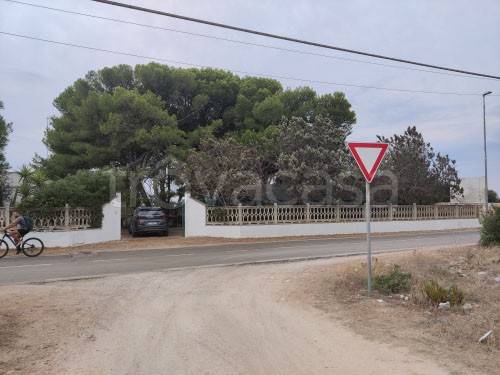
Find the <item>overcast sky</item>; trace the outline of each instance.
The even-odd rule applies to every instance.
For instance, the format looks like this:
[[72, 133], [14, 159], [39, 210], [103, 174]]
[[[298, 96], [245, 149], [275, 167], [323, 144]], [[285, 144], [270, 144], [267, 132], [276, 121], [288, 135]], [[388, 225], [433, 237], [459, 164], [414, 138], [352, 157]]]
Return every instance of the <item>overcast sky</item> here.
[[[122, 0], [135, 4], [190, 16], [366, 51], [468, 70], [500, 75], [500, 4], [497, 0], [472, 2], [452, 0], [404, 1], [349, 1], [327, 0], [305, 1], [283, 0], [275, 1], [221, 0], [213, 1], [191, 0]], [[12, 3], [0, 0], [0, 31], [19, 34], [226, 69], [323, 81], [404, 89], [479, 94], [489, 90], [500, 95], [500, 81], [446, 75], [399, 69], [240, 45], [227, 42], [61, 13]], [[51, 103], [61, 91], [91, 70], [122, 63], [131, 64], [146, 63], [150, 60], [60, 46], [0, 35], [0, 98], [6, 107], [2, 115], [14, 124], [14, 132], [7, 150], [7, 158], [14, 170], [30, 161], [35, 152], [45, 156], [47, 152], [42, 140], [48, 116], [58, 115]], [[407, 93], [319, 84], [308, 84], [321, 93], [344, 91], [357, 114], [357, 120], [351, 140], [374, 140], [377, 134], [390, 135], [403, 132], [408, 125], [416, 125], [435, 149], [456, 159], [461, 176], [483, 176], [482, 96], [465, 96]], [[398, 65], [394, 63], [272, 40], [103, 5], [86, 0], [24, 0], [32, 3], [193, 32], [327, 54], [333, 56]], [[489, 169], [490, 187], [500, 192], [500, 96], [489, 96], [487, 102]], [[281, 80], [284, 87], [294, 87], [305, 84], [297, 81]]]

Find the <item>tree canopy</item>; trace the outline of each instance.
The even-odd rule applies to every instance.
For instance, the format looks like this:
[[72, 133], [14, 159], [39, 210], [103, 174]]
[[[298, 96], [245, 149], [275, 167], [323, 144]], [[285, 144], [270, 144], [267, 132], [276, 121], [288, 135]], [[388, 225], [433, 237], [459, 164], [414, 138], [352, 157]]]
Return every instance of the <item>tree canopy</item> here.
[[[346, 139], [350, 132], [350, 127], [340, 126], [335, 125], [332, 120], [318, 115], [310, 124], [301, 118], [293, 118], [282, 123], [279, 127], [279, 136], [276, 141], [279, 146], [278, 171], [276, 175], [277, 183], [285, 188], [288, 196], [288, 200], [302, 203], [318, 201], [322, 201], [327, 204], [332, 204], [333, 193], [339, 191], [339, 178], [347, 171], [349, 155], [345, 145]], [[330, 203], [324, 200], [328, 195], [326, 190], [330, 189]]]
[[147, 155], [159, 155], [176, 154], [184, 142], [184, 133], [177, 128], [175, 116], [170, 115], [165, 111], [164, 104], [160, 98], [150, 92], [142, 94], [136, 89], [128, 90], [120, 86], [110, 92], [93, 91], [88, 82], [80, 80], [66, 90], [53, 102], [62, 115], [52, 119], [52, 127], [47, 132], [45, 140], [52, 153], [47, 160], [40, 162], [46, 169], [48, 175], [62, 177], [68, 173], [73, 173], [80, 169], [97, 168], [108, 166], [117, 166], [132, 167]]
[[398, 184], [398, 200], [400, 204], [432, 204], [440, 202], [449, 202], [450, 199], [462, 194], [463, 190], [460, 186], [461, 181], [456, 168], [456, 161], [449, 158], [449, 156], [436, 153], [430, 143], [425, 142], [423, 135], [414, 127], [408, 127], [404, 133], [400, 135], [396, 134], [389, 138], [378, 136], [380, 141], [389, 143], [389, 148], [381, 168], [390, 170], [395, 174]]
[[488, 190], [488, 202], [491, 203], [495, 203], [500, 201], [500, 200], [496, 191], [492, 190]]
[[225, 137], [221, 139], [211, 138], [201, 144], [200, 150], [191, 150], [183, 169], [183, 181], [195, 196], [209, 198], [215, 203], [230, 204], [239, 201], [257, 203], [267, 203], [271, 201], [285, 201], [290, 204], [320, 201], [330, 198], [332, 204], [333, 194], [339, 191], [339, 178], [345, 172], [348, 155], [345, 145], [345, 140], [350, 131], [349, 127], [335, 126], [332, 121], [318, 115], [311, 124], [301, 118], [293, 117], [289, 120], [285, 119], [277, 126], [271, 126], [261, 132], [248, 131], [240, 137]]
[[155, 63], [134, 66], [120, 65], [89, 72], [85, 78], [77, 80], [53, 101], [60, 114], [52, 119], [52, 126], [47, 132], [45, 141], [52, 154], [45, 160], [38, 160], [49, 176], [60, 177], [81, 169], [132, 165], [146, 154], [169, 156], [182, 159], [184, 153], [191, 147], [197, 148], [202, 138], [212, 134], [218, 138], [228, 134], [265, 131], [269, 126], [280, 124], [282, 118], [300, 117], [307, 121], [313, 121], [316, 116], [320, 115], [330, 120], [332, 125], [350, 130], [357, 119], [343, 93], [320, 95], [308, 87], [285, 91], [277, 80], [253, 77], [242, 78], [229, 72], [215, 69], [181, 69]]
[[219, 139], [211, 137], [202, 140], [199, 150], [190, 152], [181, 172], [181, 179], [193, 196], [203, 199], [209, 204], [230, 205], [234, 204], [241, 194], [245, 194], [244, 188], [259, 185], [259, 178], [256, 172], [257, 162], [255, 149], [241, 144], [231, 137]]
[[[308, 86], [285, 90], [277, 80], [254, 77], [240, 77], [230, 72], [214, 69], [182, 69], [156, 63], [135, 66], [119, 65], [90, 72], [62, 92], [53, 102], [60, 114], [53, 118], [44, 140], [51, 152], [48, 158], [37, 158], [35, 165], [44, 177], [53, 180], [77, 174], [79, 170], [116, 169], [123, 178], [124, 196], [138, 194], [146, 200], [148, 195], [143, 186], [146, 179], [162, 200], [168, 201], [173, 194], [171, 184], [190, 189], [193, 195], [217, 204], [234, 204], [236, 200], [248, 203], [268, 203], [272, 201], [293, 203], [318, 202], [331, 204], [341, 200], [359, 202], [363, 185], [345, 145], [356, 121], [356, 115], [344, 93], [338, 92], [320, 95]], [[391, 144], [382, 168], [391, 171], [398, 183], [399, 204], [417, 203], [424, 204], [446, 201], [462, 192], [454, 160], [435, 151], [414, 126], [409, 128], [402, 134], [387, 138], [379, 136], [380, 140]], [[373, 184], [388, 185], [380, 178]], [[385, 201], [384, 194], [373, 194]], [[171, 174], [175, 170], [181, 171], [178, 176]]]
[[[6, 178], [9, 165], [6, 159], [5, 153], [5, 149], [7, 145], [10, 133], [12, 132], [12, 124], [6, 121], [0, 113], [0, 199], [2, 200], [6, 198], [9, 193], [9, 187], [8, 189]], [[4, 109], [3, 103], [4, 102], [0, 101], [0, 110]]]

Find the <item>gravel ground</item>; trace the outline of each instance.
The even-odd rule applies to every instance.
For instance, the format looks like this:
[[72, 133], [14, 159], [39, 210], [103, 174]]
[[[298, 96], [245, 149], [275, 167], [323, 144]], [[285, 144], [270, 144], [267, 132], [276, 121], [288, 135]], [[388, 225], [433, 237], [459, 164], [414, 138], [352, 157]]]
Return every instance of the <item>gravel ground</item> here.
[[338, 259], [325, 261], [188, 270], [159, 273], [148, 273], [89, 280], [36, 285], [20, 285], [0, 288], [0, 315], [2, 323], [0, 330], [0, 374], [158, 374], [162, 373], [183, 374], [370, 374], [449, 374], [448, 370], [426, 357], [411, 353], [409, 349], [363, 338], [325, 313], [307, 304], [308, 296], [301, 294], [295, 283], [303, 275], [313, 271], [316, 266], [346, 261]]
[[[478, 246], [378, 255], [374, 258], [374, 274], [388, 274], [396, 263], [404, 271], [412, 274], [411, 291], [386, 295], [375, 291], [372, 299], [366, 297], [366, 259], [357, 260], [351, 259], [341, 264], [317, 265], [308, 272], [304, 270], [297, 275], [297, 286], [298, 300], [304, 302], [304, 295], [309, 303], [347, 325], [354, 331], [369, 339], [409, 347], [414, 352], [433, 358], [453, 370], [453, 374], [498, 374], [500, 366], [500, 330], [498, 326], [500, 319], [500, 282], [495, 280], [500, 277], [500, 248], [482, 248]], [[470, 306], [465, 311], [460, 305], [447, 310], [441, 310], [432, 305], [422, 294], [422, 283], [426, 280], [434, 280], [444, 287], [455, 285], [465, 293], [464, 302]], [[478, 339], [490, 329], [494, 333], [487, 342], [479, 344]]]

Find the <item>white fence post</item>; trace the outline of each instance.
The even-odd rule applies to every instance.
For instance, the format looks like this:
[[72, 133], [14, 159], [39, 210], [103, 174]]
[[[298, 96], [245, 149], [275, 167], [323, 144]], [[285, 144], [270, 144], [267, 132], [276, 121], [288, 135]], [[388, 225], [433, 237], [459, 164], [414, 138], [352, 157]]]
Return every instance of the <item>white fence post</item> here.
[[340, 222], [341, 216], [341, 208], [339, 204], [338, 203], [335, 207], [335, 220], [336, 222]]
[[69, 204], [66, 204], [65, 207], [64, 228], [69, 229], [70, 222], [69, 209]]
[[434, 207], [434, 218], [437, 219], [438, 219], [439, 215], [438, 209], [438, 205], [435, 204]]
[[391, 202], [389, 205], [389, 221], [393, 221], [394, 220], [393, 209], [393, 205]]
[[413, 214], [412, 213], [413, 220], [417, 220], [417, 204], [415, 203], [413, 203], [413, 208], [412, 212]]
[[277, 224], [278, 222], [278, 207], [277, 203], [274, 203], [273, 208], [273, 213], [274, 223]]
[[460, 217], [459, 206], [457, 203], [455, 206], [455, 218], [459, 218]]
[[238, 221], [239, 225], [242, 225], [243, 221], [242, 209], [242, 205], [240, 202], [238, 205]]
[[308, 202], [306, 205], [306, 222], [310, 222], [310, 205]]

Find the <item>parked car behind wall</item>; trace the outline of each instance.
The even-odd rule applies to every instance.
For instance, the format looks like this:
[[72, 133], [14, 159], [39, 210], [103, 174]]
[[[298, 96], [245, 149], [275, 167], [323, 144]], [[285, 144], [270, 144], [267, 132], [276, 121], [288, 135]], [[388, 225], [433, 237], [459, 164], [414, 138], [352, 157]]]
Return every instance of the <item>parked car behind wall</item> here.
[[134, 237], [140, 234], [151, 234], [156, 233], [162, 235], [168, 235], [168, 219], [163, 209], [159, 207], [139, 207], [135, 209], [129, 224], [129, 233]]

